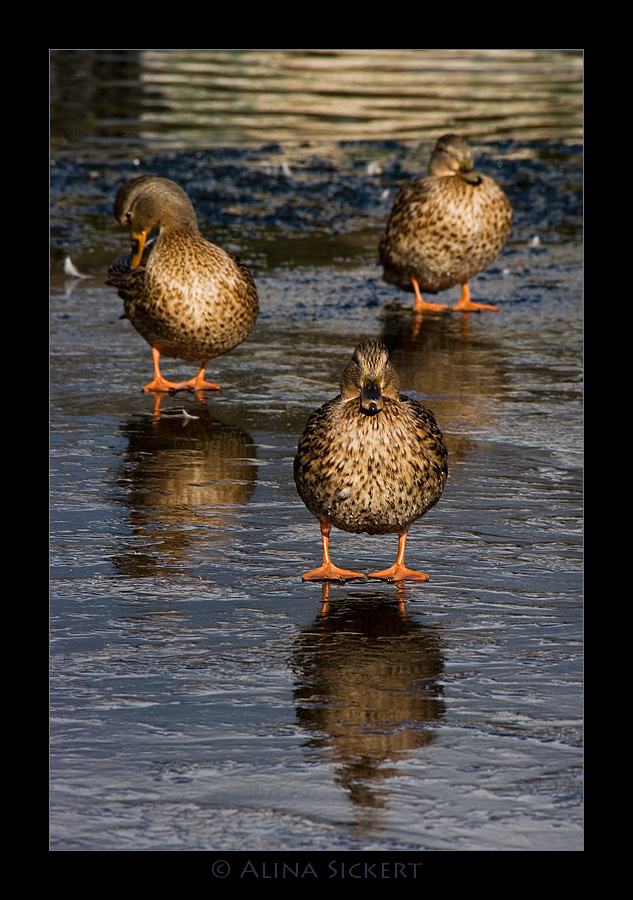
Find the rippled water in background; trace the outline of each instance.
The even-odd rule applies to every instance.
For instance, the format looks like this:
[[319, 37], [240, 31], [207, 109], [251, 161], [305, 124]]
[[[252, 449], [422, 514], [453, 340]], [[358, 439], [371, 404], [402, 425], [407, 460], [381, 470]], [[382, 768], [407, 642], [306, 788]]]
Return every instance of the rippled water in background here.
[[53, 153], [68, 150], [82, 155], [127, 154], [135, 148], [151, 150], [228, 146], [251, 147], [274, 141], [293, 147], [303, 142], [399, 140], [419, 142], [453, 129], [485, 140], [506, 138], [530, 140], [582, 140], [582, 55], [576, 51], [502, 50], [471, 51], [375, 49], [369, 50], [224, 50], [54, 51], [52, 73]]
[[[474, 850], [582, 850], [582, 56], [564, 51], [470, 51], [58, 50], [51, 54], [51, 847], [55, 850]], [[292, 457], [309, 412], [337, 392], [339, 373], [358, 339], [377, 336], [388, 343], [404, 388], [432, 406], [450, 444], [450, 478], [440, 504], [411, 530], [409, 558], [432, 575], [428, 584], [403, 587], [363, 582], [332, 586], [326, 616], [321, 585], [303, 584], [299, 574], [320, 561], [319, 529], [293, 490]], [[163, 398], [158, 414], [140, 388], [152, 372], [149, 348], [120, 316], [121, 302], [104, 283], [107, 266], [128, 240], [111, 217], [113, 197], [121, 181], [148, 170], [176, 179], [192, 197], [204, 236], [243, 256], [253, 266], [262, 312], [250, 339], [208, 369], [223, 391], [202, 404], [187, 394]], [[498, 179], [515, 206], [515, 227], [503, 256], [472, 282], [473, 298], [499, 303], [498, 315], [426, 317], [417, 333], [409, 297], [382, 283], [375, 252], [396, 188], [426, 166], [433, 140], [448, 129], [469, 134], [478, 167]], [[393, 561], [395, 541], [336, 533], [331, 546], [340, 564], [374, 568]], [[88, 278], [76, 281], [63, 274], [67, 254]]]

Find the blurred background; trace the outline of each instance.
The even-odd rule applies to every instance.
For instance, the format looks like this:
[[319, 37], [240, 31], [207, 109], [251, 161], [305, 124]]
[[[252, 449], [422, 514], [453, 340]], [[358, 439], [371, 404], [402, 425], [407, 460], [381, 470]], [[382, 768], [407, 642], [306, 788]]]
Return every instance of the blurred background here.
[[572, 50], [411, 50], [389, 49], [319, 50], [53, 50], [51, 56], [52, 152], [127, 156], [133, 148], [143, 151], [223, 146], [254, 147], [273, 141], [295, 148], [303, 142], [364, 141], [429, 141], [452, 129], [476, 139], [580, 140], [582, 136], [582, 53]]

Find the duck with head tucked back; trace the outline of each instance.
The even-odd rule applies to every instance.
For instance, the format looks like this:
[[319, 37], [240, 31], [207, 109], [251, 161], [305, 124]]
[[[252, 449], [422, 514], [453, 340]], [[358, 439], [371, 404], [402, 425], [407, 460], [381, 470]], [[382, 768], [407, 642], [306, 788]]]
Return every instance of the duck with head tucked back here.
[[463, 294], [454, 309], [462, 311], [497, 310], [496, 306], [471, 302], [469, 282], [476, 274], [489, 266], [505, 245], [511, 231], [513, 211], [508, 198], [492, 179], [473, 170], [472, 156], [467, 143], [460, 135], [446, 134], [438, 140], [430, 160], [428, 176], [415, 179], [402, 187], [397, 193], [379, 250], [384, 280], [404, 290], [415, 292], [415, 311], [447, 309], [446, 305], [433, 303], [423, 299], [422, 293], [437, 293], [459, 284]]
[[[188, 195], [172, 180], [152, 175], [142, 175], [125, 184], [118, 190], [113, 212], [119, 223], [129, 228], [132, 241], [132, 254], [122, 255], [110, 266], [107, 283], [115, 287], [124, 301], [125, 316], [152, 347], [155, 377], [142, 390], [161, 392], [181, 390], [219, 390], [219, 386], [205, 380], [207, 362], [239, 345], [253, 329], [258, 313], [258, 295], [250, 270], [241, 260], [204, 239], [199, 231], [194, 210]], [[159, 366], [160, 354], [200, 363], [200, 369], [192, 379], [182, 382], [170, 382], [162, 376]], [[147, 235], [156, 224], [160, 229], [157, 239], [146, 244]]]
[[329, 554], [329, 539], [332, 525], [346, 532], [377, 534], [396, 533], [399, 538], [398, 558], [390, 568], [372, 573], [372, 577], [397, 581], [403, 580], [428, 581], [428, 574], [406, 568], [404, 561], [406, 540], [410, 526], [436, 504], [442, 493], [447, 476], [447, 452], [443, 437], [431, 411], [413, 399], [401, 394], [399, 378], [384, 344], [372, 340], [359, 343], [341, 376], [340, 394], [313, 412], [300, 439], [294, 465], [294, 477], [298, 493], [309, 510], [320, 522], [324, 561], [320, 567], [303, 575], [303, 580], [340, 580], [362, 577], [361, 573], [339, 568], [332, 563]]

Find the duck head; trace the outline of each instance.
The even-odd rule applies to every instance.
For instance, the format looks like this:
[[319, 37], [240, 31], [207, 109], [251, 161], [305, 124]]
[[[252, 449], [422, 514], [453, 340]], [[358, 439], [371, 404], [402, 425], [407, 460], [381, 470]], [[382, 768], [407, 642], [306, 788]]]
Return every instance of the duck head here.
[[385, 398], [395, 400], [399, 398], [400, 381], [396, 371], [390, 361], [387, 347], [382, 343], [370, 340], [361, 343], [357, 346], [351, 359], [342, 373], [340, 386], [342, 399], [346, 402], [359, 402], [359, 408], [365, 414], [371, 416], [379, 414], [383, 408]]
[[160, 225], [161, 229], [173, 229], [177, 228], [197, 231], [197, 223], [193, 207], [186, 193], [174, 182], [168, 179], [152, 175], [142, 175], [121, 186], [117, 193], [114, 206], [114, 216], [120, 224], [129, 228], [132, 244], [132, 267], [140, 265], [147, 236], [155, 225]]
[[470, 184], [476, 185], [481, 183], [481, 176], [473, 170], [473, 161], [471, 151], [465, 139], [459, 135], [447, 134], [437, 140], [429, 165], [429, 175], [436, 177], [453, 176], [458, 176], [464, 181]]

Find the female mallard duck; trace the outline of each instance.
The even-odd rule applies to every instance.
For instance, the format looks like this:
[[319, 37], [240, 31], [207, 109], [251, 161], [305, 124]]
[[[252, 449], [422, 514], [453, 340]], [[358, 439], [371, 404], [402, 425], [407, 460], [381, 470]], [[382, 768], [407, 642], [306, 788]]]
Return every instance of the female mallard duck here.
[[300, 439], [294, 465], [295, 482], [301, 499], [320, 523], [323, 548], [323, 561], [321, 567], [302, 576], [304, 580], [323, 580], [362, 577], [360, 573], [341, 569], [333, 565], [329, 556], [329, 537], [332, 525], [347, 532], [377, 534], [397, 533], [400, 539], [397, 561], [388, 569], [372, 573], [372, 577], [394, 580], [428, 581], [428, 575], [405, 567], [404, 560], [406, 539], [410, 526], [439, 501], [447, 476], [447, 452], [443, 437], [431, 412], [415, 400], [399, 393], [399, 378], [384, 344], [370, 340], [359, 344], [341, 376], [340, 395], [326, 403], [312, 414]]
[[471, 153], [465, 139], [449, 133], [438, 140], [429, 164], [429, 175], [412, 181], [402, 187], [396, 196], [387, 226], [379, 248], [379, 257], [384, 270], [384, 280], [406, 291], [414, 291], [416, 300], [414, 309], [447, 309], [446, 305], [426, 302], [421, 293], [437, 293], [458, 284], [462, 284], [462, 295], [455, 310], [497, 310], [496, 306], [471, 302], [468, 281], [485, 268], [497, 257], [509, 237], [513, 216], [512, 207], [507, 197], [491, 178], [473, 171]]
[[[132, 255], [123, 255], [113, 263], [108, 273], [108, 283], [116, 288], [124, 301], [125, 315], [153, 349], [154, 379], [144, 387], [143, 391], [159, 391], [220, 389], [218, 385], [205, 381], [207, 361], [232, 349], [244, 340], [254, 326], [258, 312], [258, 296], [251, 272], [242, 261], [205, 240], [199, 232], [194, 209], [186, 193], [174, 182], [158, 176], [142, 175], [122, 186], [115, 197], [114, 214], [119, 223], [129, 227], [132, 240]], [[160, 374], [159, 361], [161, 352], [168, 356], [202, 363], [195, 378], [179, 383], [169, 382]], [[156, 223], [161, 227], [156, 240], [145, 245], [147, 235]], [[146, 248], [146, 262], [142, 257]]]

